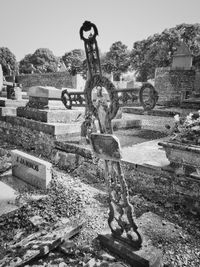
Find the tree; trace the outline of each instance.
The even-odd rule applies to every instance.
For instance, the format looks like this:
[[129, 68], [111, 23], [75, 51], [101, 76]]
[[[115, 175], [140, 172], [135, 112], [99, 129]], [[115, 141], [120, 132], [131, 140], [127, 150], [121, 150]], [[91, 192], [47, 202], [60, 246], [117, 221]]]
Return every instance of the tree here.
[[22, 73], [27, 74], [32, 72], [31, 61], [32, 54], [27, 54], [19, 63], [19, 72]]
[[40, 72], [38, 73], [55, 72], [58, 70], [59, 60], [53, 53], [52, 51], [47, 48], [39, 48], [41, 49], [37, 49], [33, 54], [29, 54], [24, 57], [25, 58], [21, 60], [19, 64], [20, 72], [25, 73]]
[[83, 62], [85, 59], [85, 52], [81, 49], [75, 49], [71, 51], [66, 53], [62, 56], [62, 59], [64, 63], [71, 73], [75, 75], [78, 72], [82, 72], [83, 68]]
[[102, 60], [103, 71], [107, 72], [105, 73], [109, 73], [113, 72], [114, 74], [114, 78], [115, 80], [119, 80], [121, 73], [125, 72], [128, 70], [130, 62], [129, 59], [129, 52], [126, 45], [125, 45], [120, 41], [116, 41], [118, 42], [113, 43], [108, 52], [103, 56], [102, 57], [101, 62]]
[[2, 66], [3, 73], [4, 77], [6, 75], [10, 75], [14, 72], [15, 72], [17, 61], [16, 63], [16, 58], [14, 54], [6, 47], [1, 47], [0, 50], [0, 63]]
[[172, 61], [172, 57], [177, 48], [181, 41], [183, 41], [187, 44], [191, 51], [194, 55], [198, 55], [200, 52], [200, 43], [198, 38], [197, 38], [200, 34], [200, 24], [180, 24], [173, 28], [168, 29], [164, 30], [161, 34], [155, 34], [141, 41], [138, 41], [133, 44], [133, 48], [131, 52], [130, 59], [131, 68], [137, 72], [137, 79], [140, 81], [145, 81], [150, 78], [153, 78], [157, 67], [165, 67], [170, 65]]

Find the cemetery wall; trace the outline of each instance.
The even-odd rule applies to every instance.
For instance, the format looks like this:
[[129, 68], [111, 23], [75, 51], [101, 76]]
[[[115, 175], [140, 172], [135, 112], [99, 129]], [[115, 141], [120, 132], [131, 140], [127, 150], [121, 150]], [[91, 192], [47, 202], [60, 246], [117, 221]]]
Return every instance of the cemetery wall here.
[[[65, 72], [45, 73], [41, 73], [27, 74], [19, 75], [17, 76], [18, 82], [18, 83], [22, 84], [23, 90], [23, 91], [27, 91], [28, 88], [32, 86], [39, 86], [37, 85], [44, 86], [52, 86], [60, 89], [68, 87], [69, 88], [76, 88], [76, 82], [77, 84], [76, 77], [77, 76], [71, 76], [66, 70]], [[6, 76], [6, 80], [9, 81], [13, 81], [13, 77], [11, 76]]]
[[188, 70], [176, 69], [172, 69], [171, 67], [168, 67], [164, 68], [157, 68], [155, 74], [155, 88], [158, 92], [159, 95], [158, 104], [162, 105], [171, 106], [176, 106], [180, 104], [181, 100], [183, 100], [184, 99], [186, 94], [191, 93], [194, 89], [195, 74], [195, 70], [192, 69]]
[[196, 72], [194, 84], [194, 88], [195, 92], [196, 92], [200, 93], [200, 69], [197, 69]]

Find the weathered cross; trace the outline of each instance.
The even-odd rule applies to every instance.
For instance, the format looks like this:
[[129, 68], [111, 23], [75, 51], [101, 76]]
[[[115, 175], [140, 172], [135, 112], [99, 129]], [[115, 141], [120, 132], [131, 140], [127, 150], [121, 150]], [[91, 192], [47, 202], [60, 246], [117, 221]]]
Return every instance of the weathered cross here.
[[[85, 21], [80, 30], [80, 37], [84, 42], [88, 68], [88, 76], [85, 88], [86, 106], [89, 111], [95, 116], [98, 121], [100, 132], [91, 134], [91, 142], [94, 153], [97, 157], [105, 160], [105, 175], [109, 190], [109, 213], [108, 224], [114, 237], [136, 248], [140, 248], [142, 243], [142, 239], [133, 218], [133, 207], [129, 201], [129, 195], [127, 185], [122, 170], [120, 160], [121, 162], [121, 156], [119, 140], [113, 134], [111, 121], [116, 115], [119, 108], [118, 96], [114, 86], [106, 77], [102, 76], [99, 54], [96, 38], [98, 31], [95, 25], [88, 21]], [[109, 96], [110, 104], [105, 96], [105, 90]], [[95, 104], [93, 97], [95, 89], [96, 95], [96, 99]], [[89, 32], [87, 39], [84, 35]]]

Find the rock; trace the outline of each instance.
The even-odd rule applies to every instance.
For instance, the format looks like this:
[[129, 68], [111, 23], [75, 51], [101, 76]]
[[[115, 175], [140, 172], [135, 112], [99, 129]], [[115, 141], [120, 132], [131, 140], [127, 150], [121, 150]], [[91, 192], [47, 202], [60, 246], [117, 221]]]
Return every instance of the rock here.
[[25, 232], [21, 231], [17, 233], [17, 234], [12, 238], [16, 241], [21, 238], [24, 233]]
[[117, 263], [113, 263], [108, 266], [110, 267], [124, 267], [124, 265], [120, 263], [116, 262]]
[[96, 267], [97, 265], [98, 267], [101, 262], [100, 261], [93, 258], [91, 259], [84, 265], [82, 266], [87, 267], [94, 267], [95, 266]]
[[65, 241], [61, 246], [60, 244], [60, 249], [63, 253], [67, 255], [72, 254], [74, 254], [74, 251], [76, 247], [76, 244], [72, 241], [69, 240]]
[[60, 262], [58, 266], [61, 267], [67, 267], [67, 264], [65, 262], [61, 262], [61, 264]]
[[38, 226], [42, 224], [45, 224], [45, 222], [41, 216], [36, 215], [34, 216], [29, 219], [34, 226]]
[[115, 259], [116, 258], [107, 253], [103, 253], [101, 256], [101, 259], [107, 261], [114, 261]]

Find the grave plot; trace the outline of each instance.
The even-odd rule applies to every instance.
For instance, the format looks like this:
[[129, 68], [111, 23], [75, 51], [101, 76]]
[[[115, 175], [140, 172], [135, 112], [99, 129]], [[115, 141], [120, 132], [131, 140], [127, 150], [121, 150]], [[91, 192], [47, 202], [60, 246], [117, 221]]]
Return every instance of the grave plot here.
[[[112, 126], [112, 119], [117, 111], [113, 106], [115, 94], [112, 90], [112, 85], [106, 82], [107, 89], [111, 94], [110, 106], [106, 104], [100, 92], [97, 105], [91, 110], [99, 123], [99, 133], [90, 133], [89, 140], [93, 152], [89, 151], [84, 147], [76, 147], [68, 143], [68, 148], [72, 149], [74, 154], [80, 154], [90, 159], [82, 162], [69, 174], [54, 170], [52, 180], [48, 183], [42, 183], [47, 190], [45, 198], [33, 203], [26, 195], [21, 194], [20, 197], [26, 199], [26, 203], [18, 213], [12, 213], [0, 218], [0, 223], [3, 228], [1, 235], [1, 245], [2, 249], [1, 262], [3, 266], [45, 265], [72, 266], [163, 266], [162, 262], [168, 266], [199, 266], [199, 235], [198, 230], [199, 224], [195, 217], [184, 217], [180, 200], [175, 204], [169, 197], [176, 198], [176, 193], [170, 180], [166, 181], [166, 177], [162, 177], [163, 173], [159, 172], [152, 174], [136, 171], [136, 164], [131, 171], [127, 162], [122, 162], [123, 156], [118, 138], [113, 135]], [[18, 152], [19, 158], [14, 157], [14, 161], [30, 169], [30, 178], [40, 169], [39, 164], [43, 163], [37, 159], [31, 158], [27, 159]], [[90, 108], [92, 107], [90, 100], [94, 84], [97, 85], [104, 80], [101, 75], [95, 73], [87, 85], [86, 89], [90, 94], [88, 101]], [[31, 107], [26, 114], [27, 118], [33, 116], [30, 110], [34, 105], [38, 105], [34, 98], [30, 98]], [[92, 164], [91, 159], [100, 163], [103, 176], [97, 176], [97, 164]], [[52, 104], [45, 101], [40, 101], [41, 107]], [[80, 234], [70, 242], [68, 240], [73, 234]], [[36, 175], [29, 181], [34, 181], [41, 178]], [[132, 151], [139, 157], [138, 149]], [[41, 113], [41, 121], [47, 118]], [[15, 172], [24, 178], [24, 173]], [[13, 174], [18, 166], [13, 167]]]
[[[0, 258], [2, 266], [9, 266], [6, 262], [15, 260], [15, 264], [26, 263], [29, 266], [49, 266], [53, 265], [58, 266], [90, 266], [105, 266], [131, 266], [118, 255], [109, 252], [99, 246], [98, 234], [103, 232], [107, 228], [108, 210], [109, 204], [107, 192], [107, 186], [103, 177], [96, 176], [95, 168], [89, 163], [83, 163], [79, 168], [68, 174], [54, 169], [54, 181], [45, 194], [45, 198], [35, 199], [31, 200], [31, 196], [37, 192], [36, 188], [32, 193], [25, 190], [24, 195], [21, 191], [20, 197], [28, 201], [28, 206], [25, 205], [16, 211], [0, 217], [1, 233], [1, 249]], [[146, 236], [146, 240], [151, 240], [155, 246], [163, 250], [163, 263], [167, 265], [182, 266], [189, 264], [192, 266], [199, 266], [199, 240], [198, 236], [199, 222], [198, 218], [193, 215], [184, 215], [185, 209], [180, 202], [174, 203], [175, 193], [167, 182], [164, 187], [161, 183], [159, 175], [134, 171], [127, 168], [123, 168], [125, 177], [129, 187], [130, 202], [134, 205], [135, 215], [135, 221], [140, 229]], [[68, 241], [62, 234], [66, 231], [66, 234], [78, 227], [79, 234], [75, 236]], [[26, 261], [23, 261], [25, 256], [27, 250]], [[61, 244], [62, 238], [66, 240]], [[153, 182], [155, 179], [156, 187]], [[2, 181], [4, 173], [1, 178]]]

